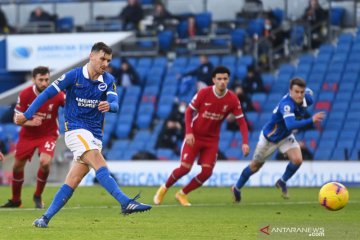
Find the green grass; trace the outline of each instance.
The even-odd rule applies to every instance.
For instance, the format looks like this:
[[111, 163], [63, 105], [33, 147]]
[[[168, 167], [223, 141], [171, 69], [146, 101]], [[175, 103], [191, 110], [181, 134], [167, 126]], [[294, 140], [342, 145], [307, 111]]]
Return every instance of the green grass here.
[[[238, 205], [233, 204], [229, 188], [213, 188], [203, 187], [193, 192], [188, 196], [193, 206], [189, 207], [181, 207], [174, 198], [174, 193], [180, 188], [171, 188], [166, 195], [163, 205], [156, 206], [149, 212], [125, 216], [120, 215], [120, 209], [115, 200], [110, 196], [99, 186], [92, 187], [79, 187], [67, 205], [51, 221], [48, 229], [38, 229], [32, 226], [33, 220], [42, 214], [45, 210], [35, 210], [31, 199], [34, 187], [25, 187], [23, 191], [23, 209], [0, 209], [0, 240], [49, 239], [54, 240], [58, 239], [75, 240], [84, 239], [88, 240], [97, 239], [103, 240], [108, 239], [228, 239], [327, 239], [359, 239], [360, 188], [349, 188], [350, 202], [344, 209], [334, 212], [329, 211], [320, 206], [317, 201], [318, 188], [290, 188], [291, 199], [287, 200], [282, 199], [277, 189], [273, 188], [244, 188], [243, 193], [243, 202]], [[325, 237], [310, 237], [305, 233], [279, 233], [271, 232], [269, 236], [262, 233], [258, 229], [269, 225], [273, 229], [278, 229], [323, 228]], [[127, 187], [122, 189], [130, 196], [134, 196], [138, 191], [142, 190], [141, 202], [152, 203], [152, 198], [157, 188], [145, 187]], [[47, 187], [43, 197], [45, 202], [48, 206], [58, 187]], [[0, 187], [1, 203], [6, 201], [10, 193], [10, 187]]]

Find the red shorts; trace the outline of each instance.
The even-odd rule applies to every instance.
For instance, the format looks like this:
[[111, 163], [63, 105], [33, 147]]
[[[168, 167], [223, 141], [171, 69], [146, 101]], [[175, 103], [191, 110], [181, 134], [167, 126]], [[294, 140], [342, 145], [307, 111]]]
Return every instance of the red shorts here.
[[181, 162], [187, 163], [192, 165], [198, 155], [198, 165], [208, 164], [214, 167], [216, 163], [218, 150], [218, 142], [216, 141], [211, 141], [213, 142], [207, 141], [203, 141], [195, 138], [195, 144], [191, 147], [184, 142], [181, 151]]
[[30, 161], [36, 149], [38, 149], [38, 154], [45, 153], [53, 157], [54, 155], [55, 148], [56, 144], [56, 140], [54, 137], [48, 136], [49, 137], [45, 137], [37, 139], [32, 139], [22, 138], [20, 137], [18, 142], [16, 146], [15, 157], [16, 160], [28, 160]]

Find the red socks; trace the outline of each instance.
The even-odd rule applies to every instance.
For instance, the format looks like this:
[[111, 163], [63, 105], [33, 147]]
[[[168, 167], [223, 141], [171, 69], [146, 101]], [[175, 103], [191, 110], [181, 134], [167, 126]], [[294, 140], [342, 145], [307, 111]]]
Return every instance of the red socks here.
[[195, 177], [191, 180], [189, 184], [188, 184], [182, 189], [185, 195], [192, 191], [203, 185], [202, 184], [207, 180], [207, 179], [211, 177], [213, 169], [209, 167], [202, 167], [202, 171]]
[[34, 196], [40, 197], [42, 194], [46, 184], [48, 176], [49, 176], [49, 170], [48, 172], [44, 172], [40, 169], [39, 168], [37, 175], [37, 181], [36, 190], [34, 194]]
[[22, 185], [24, 181], [24, 172], [22, 171], [20, 172], [13, 172], [12, 185], [12, 201], [17, 202], [21, 201], [21, 193]]
[[165, 184], [166, 188], [167, 188], [171, 187], [174, 183], [183, 176], [187, 174], [190, 170], [189, 168], [185, 168], [185, 167], [181, 165], [179, 168], [175, 169], [169, 177]]

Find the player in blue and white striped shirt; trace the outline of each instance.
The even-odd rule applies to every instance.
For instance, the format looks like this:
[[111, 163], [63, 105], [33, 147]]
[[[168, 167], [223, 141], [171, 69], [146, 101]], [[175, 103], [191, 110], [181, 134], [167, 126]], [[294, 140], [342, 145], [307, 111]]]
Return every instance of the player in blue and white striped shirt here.
[[276, 183], [276, 187], [281, 189], [283, 198], [287, 199], [289, 197], [286, 184], [286, 181], [294, 175], [302, 163], [302, 156], [300, 147], [292, 132], [293, 130], [313, 125], [314, 123], [322, 121], [325, 116], [324, 112], [315, 113], [311, 118], [304, 119], [307, 107], [313, 104], [312, 91], [306, 88], [306, 84], [304, 80], [296, 77], [291, 80], [290, 83], [289, 93], [284, 96], [274, 110], [271, 118], [264, 126], [261, 133], [251, 163], [243, 171], [237, 182], [232, 188], [234, 198], [234, 202], [241, 202], [241, 194], [240, 190], [252, 175], [258, 171], [263, 165], [268, 157], [277, 149], [286, 154], [290, 160], [283, 175]]
[[42, 228], [47, 227], [50, 220], [65, 204], [81, 181], [84, 176], [88, 173], [91, 167], [96, 171], [96, 177], [101, 185], [122, 205], [122, 214], [130, 214], [136, 212], [142, 212], [151, 209], [150, 205], [143, 204], [135, 201], [139, 196], [132, 199], [128, 197], [124, 194], [111, 176], [108, 169], [104, 158], [101, 153], [102, 145], [102, 132], [105, 112], [117, 112], [118, 108], [118, 98], [115, 88], [115, 81], [113, 76], [105, 71], [110, 63], [112, 56], [112, 49], [105, 44], [100, 42], [93, 45], [88, 62], [85, 66], [76, 68], [68, 72], [55, 81], [37, 97], [24, 114], [17, 115], [15, 121], [20, 124], [31, 118], [38, 108], [47, 100], [54, 96], [59, 92], [65, 90], [66, 92], [65, 117], [65, 142], [67, 146], [74, 154], [74, 163], [69, 171], [64, 184], [55, 196], [50, 206], [47, 210], [44, 215], [34, 221], [33, 225]]

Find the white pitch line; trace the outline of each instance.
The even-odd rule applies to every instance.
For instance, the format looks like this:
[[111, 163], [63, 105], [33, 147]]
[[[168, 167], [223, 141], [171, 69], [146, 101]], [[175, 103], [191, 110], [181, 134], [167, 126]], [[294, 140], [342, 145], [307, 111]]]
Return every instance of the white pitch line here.
[[[285, 200], [282, 202], [267, 202], [245, 203], [236, 204], [226, 203], [202, 203], [194, 204], [189, 208], [200, 207], [212, 207], [233, 206], [265, 206], [269, 205], [273, 206], [278, 205], [299, 205], [318, 204], [318, 202], [316, 201], [310, 201], [290, 202], [286, 200]], [[62, 210], [66, 210], [87, 209], [114, 209], [118, 208], [120, 211], [120, 206], [77, 206], [73, 207], [66, 207], [62, 208]], [[39, 211], [42, 209], [30, 208], [0, 208], [0, 212], [5, 211]], [[181, 205], [179, 204], [167, 204], [163, 205], [152, 205], [153, 207], [158, 208], [162, 208], [181, 207]], [[360, 202], [360, 201], [349, 201], [348, 205], [349, 204], [359, 204]]]

